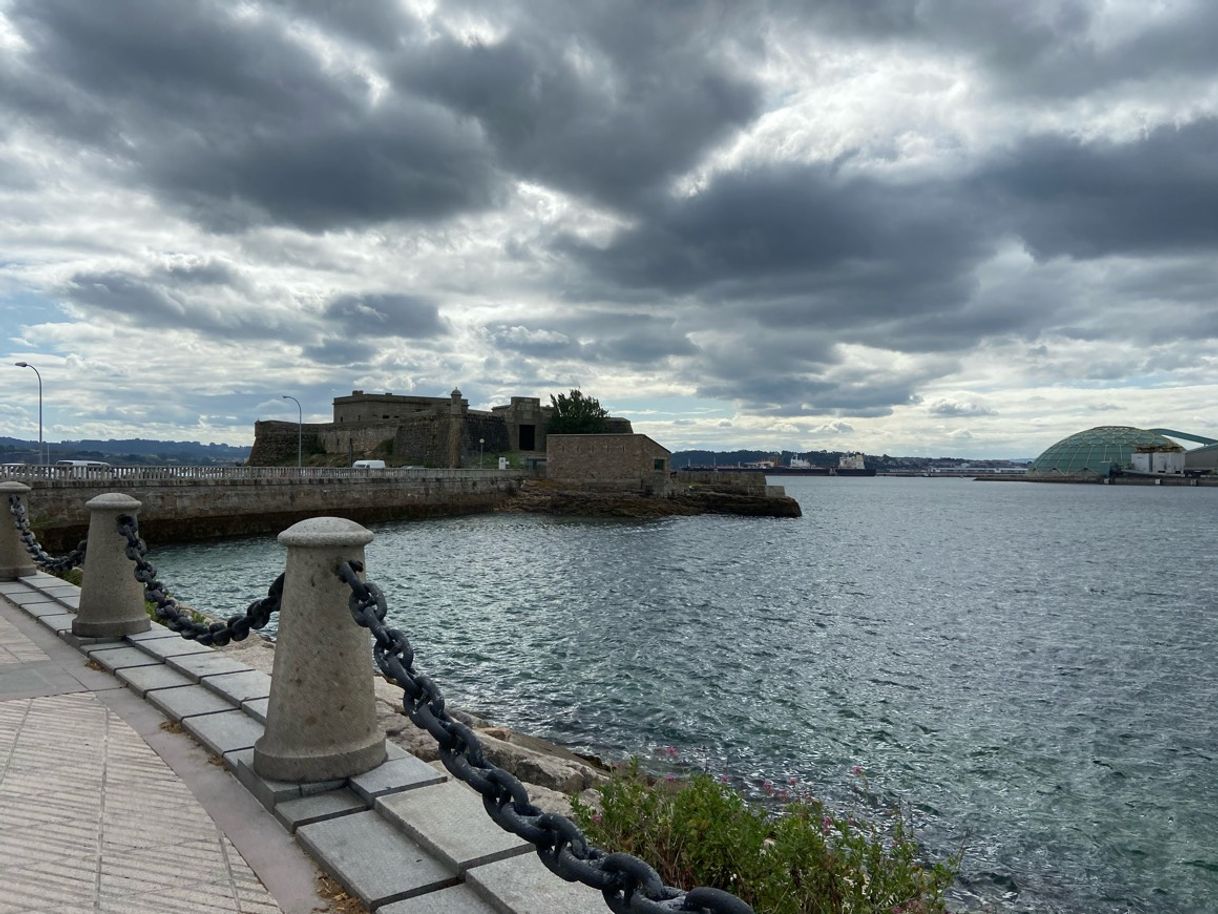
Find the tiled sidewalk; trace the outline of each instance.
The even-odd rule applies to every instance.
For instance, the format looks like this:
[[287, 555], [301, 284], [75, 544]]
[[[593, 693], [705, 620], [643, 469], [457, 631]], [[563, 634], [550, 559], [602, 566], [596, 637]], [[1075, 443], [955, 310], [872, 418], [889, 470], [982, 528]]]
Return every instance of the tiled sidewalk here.
[[120, 683], [87, 667], [82, 657], [64, 644], [34, 642], [40, 633], [21, 631], [29, 624], [12, 605], [0, 599], [0, 887], [0, 914], [119, 912], [170, 914], [177, 912], [240, 912], [268, 914], [282, 910], [245, 860], [175, 772], [99, 694], [111, 690], [126, 698]]

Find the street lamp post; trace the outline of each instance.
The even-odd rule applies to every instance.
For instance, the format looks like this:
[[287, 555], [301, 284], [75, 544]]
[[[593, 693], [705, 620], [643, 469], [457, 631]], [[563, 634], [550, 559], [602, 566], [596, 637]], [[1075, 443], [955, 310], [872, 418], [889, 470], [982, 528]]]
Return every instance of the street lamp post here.
[[483, 466], [483, 452], [484, 438], [479, 437], [479, 468], [481, 469]]
[[296, 403], [298, 410], [298, 469], [302, 469], [302, 430], [303, 416], [300, 402], [294, 397], [290, 395], [282, 395], [282, 398], [291, 400]]
[[36, 367], [24, 361], [14, 363], [15, 367], [31, 368], [35, 372], [38, 381], [39, 401], [39, 447], [38, 454], [39, 464], [45, 466], [47, 462], [44, 451], [43, 436], [43, 397], [41, 376]]

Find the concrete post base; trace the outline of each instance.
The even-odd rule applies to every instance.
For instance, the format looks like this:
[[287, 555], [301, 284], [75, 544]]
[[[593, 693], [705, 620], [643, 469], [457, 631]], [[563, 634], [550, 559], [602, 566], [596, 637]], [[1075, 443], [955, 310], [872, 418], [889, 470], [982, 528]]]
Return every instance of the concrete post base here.
[[0, 482], [0, 581], [10, 581], [35, 574], [37, 569], [20, 540], [9, 507], [9, 496], [16, 495], [24, 500], [31, 490], [29, 486], [13, 481]]
[[355, 624], [347, 607], [350, 590], [335, 574], [340, 561], [363, 560], [365, 546], [374, 536], [356, 522], [339, 518], [314, 518], [297, 523], [279, 535], [279, 541], [289, 548], [265, 731], [254, 747], [253, 771], [263, 778], [294, 782], [323, 781], [355, 776], [381, 764], [386, 758], [384, 733], [377, 721], [369, 632]]
[[146, 613], [142, 586], [134, 577], [134, 564], [125, 554], [126, 540], [117, 532], [117, 519], [120, 514], [136, 515], [142, 503], [124, 494], [110, 493], [97, 496], [85, 503], [91, 512], [83, 579], [78, 614], [72, 625], [72, 633], [78, 637], [107, 638], [147, 631], [151, 624]]

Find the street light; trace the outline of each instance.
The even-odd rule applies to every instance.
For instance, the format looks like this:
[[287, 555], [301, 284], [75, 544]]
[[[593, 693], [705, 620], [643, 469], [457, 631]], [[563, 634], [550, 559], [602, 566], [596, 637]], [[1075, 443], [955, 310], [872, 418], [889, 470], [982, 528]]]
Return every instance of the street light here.
[[282, 398], [291, 400], [296, 403], [298, 410], [298, 469], [302, 469], [302, 422], [303, 422], [301, 405], [298, 399], [290, 395], [282, 395]]
[[40, 465], [46, 465], [47, 461], [44, 454], [43, 437], [43, 397], [41, 376], [36, 367], [24, 361], [14, 363], [15, 367], [31, 368], [35, 373], [38, 380], [39, 402], [39, 444], [38, 457]]
[[479, 468], [481, 469], [483, 466], [483, 452], [484, 438], [479, 437]]

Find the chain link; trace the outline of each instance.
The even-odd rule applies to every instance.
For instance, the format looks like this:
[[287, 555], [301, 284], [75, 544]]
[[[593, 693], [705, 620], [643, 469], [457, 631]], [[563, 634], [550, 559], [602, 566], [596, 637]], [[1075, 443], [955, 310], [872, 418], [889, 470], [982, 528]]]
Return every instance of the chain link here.
[[48, 554], [39, 543], [30, 526], [25, 506], [20, 496], [12, 493], [9, 497], [9, 506], [19, 538], [28, 554], [38, 567], [51, 572], [63, 572], [83, 564], [87, 546], [87, 540], [81, 540], [73, 550], [65, 555], [57, 558]]
[[702, 914], [754, 914], [752, 907], [728, 892], [710, 888], [698, 888], [688, 892], [665, 885], [656, 871], [644, 861], [626, 853], [609, 853], [590, 844], [578, 826], [565, 816], [543, 812], [531, 802], [525, 787], [516, 777], [486, 759], [475, 732], [449, 715], [439, 689], [428, 677], [414, 670], [414, 652], [404, 632], [384, 625], [387, 607], [384, 595], [374, 583], [362, 580], [363, 563], [349, 560], [338, 565], [337, 576], [350, 587], [349, 608], [356, 623], [369, 630], [374, 640], [374, 656], [383, 676], [403, 690], [403, 707], [409, 719], [436, 739], [445, 769], [481, 794], [486, 812], [500, 827], [532, 843], [544, 865], [567, 882], [579, 882], [601, 892], [609, 909], [617, 914], [671, 914], [675, 912], [698, 912]]
[[138, 531], [138, 521], [134, 516], [123, 514], [117, 518], [117, 531], [127, 542], [124, 553], [135, 564], [134, 577], [143, 585], [145, 598], [155, 604], [157, 619], [170, 629], [188, 640], [193, 640], [205, 645], [223, 646], [233, 641], [243, 641], [252, 630], [266, 627], [272, 614], [279, 611], [285, 576], [281, 573], [270, 586], [266, 597], [251, 603], [244, 614], [234, 614], [225, 620], [208, 623], [195, 621], [188, 613], [183, 611], [175, 599], [167, 594], [163, 585], [156, 580], [156, 568], [144, 558], [147, 548]]

